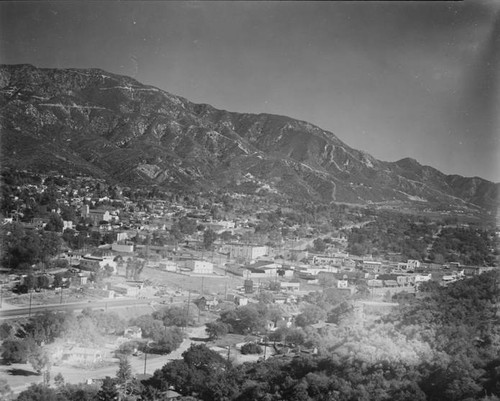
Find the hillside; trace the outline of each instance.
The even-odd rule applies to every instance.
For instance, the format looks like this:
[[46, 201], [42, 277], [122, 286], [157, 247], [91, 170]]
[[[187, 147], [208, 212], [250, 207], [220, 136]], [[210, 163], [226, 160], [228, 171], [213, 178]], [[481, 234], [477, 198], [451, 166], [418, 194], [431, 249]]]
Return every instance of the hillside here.
[[0, 70], [0, 99], [1, 155], [4, 166], [35, 170], [94, 175], [127, 185], [158, 185], [170, 189], [180, 188], [194, 191], [212, 189], [251, 193], [272, 192], [297, 199], [358, 203], [399, 201], [437, 203], [451, 206], [478, 206], [486, 208], [497, 208], [499, 185], [482, 179], [447, 175], [409, 158], [392, 163], [380, 161], [365, 153], [351, 148], [333, 134], [309, 123], [278, 115], [235, 113], [216, 109], [209, 105], [194, 103], [151, 86], [144, 85], [131, 78], [112, 74], [98, 69], [43, 69], [28, 65], [1, 65]]

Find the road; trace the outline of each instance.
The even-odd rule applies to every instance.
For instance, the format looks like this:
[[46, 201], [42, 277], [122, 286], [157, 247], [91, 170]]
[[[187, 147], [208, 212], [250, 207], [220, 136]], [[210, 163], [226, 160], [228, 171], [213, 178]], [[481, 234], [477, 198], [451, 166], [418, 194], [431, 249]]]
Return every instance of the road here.
[[41, 312], [48, 311], [72, 311], [81, 310], [88, 307], [94, 309], [99, 308], [104, 309], [108, 309], [135, 306], [141, 306], [149, 304], [153, 301], [159, 301], [160, 299], [150, 299], [119, 299], [99, 300], [83, 302], [62, 304], [40, 305], [29, 307], [12, 308], [3, 310], [0, 310], [0, 320], [7, 319], [25, 317]]
[[[129, 360], [131, 364], [133, 374], [143, 374], [146, 366], [146, 373], [153, 374], [155, 370], [159, 369], [169, 362], [173, 360], [182, 358], [182, 353], [189, 348], [192, 343], [199, 343], [190, 338], [204, 338], [206, 335], [204, 325], [199, 327], [189, 328], [187, 333], [188, 337], [184, 339], [179, 348], [167, 355], [148, 355], [145, 366], [145, 355], [138, 357], [131, 356]], [[87, 369], [68, 366], [53, 366], [50, 370], [51, 380], [59, 373], [63, 375], [65, 382], [75, 384], [85, 382], [89, 379], [101, 379], [107, 376], [115, 377], [118, 370], [118, 358], [113, 364], [103, 367], [95, 369]], [[0, 373], [2, 377], [6, 378], [11, 388], [16, 394], [24, 390], [34, 383], [41, 383], [43, 380], [43, 376], [33, 375], [21, 376], [14, 376], [9, 373], [12, 369], [19, 369], [27, 371], [32, 371], [31, 365], [27, 364], [15, 364], [7, 366], [0, 366]]]

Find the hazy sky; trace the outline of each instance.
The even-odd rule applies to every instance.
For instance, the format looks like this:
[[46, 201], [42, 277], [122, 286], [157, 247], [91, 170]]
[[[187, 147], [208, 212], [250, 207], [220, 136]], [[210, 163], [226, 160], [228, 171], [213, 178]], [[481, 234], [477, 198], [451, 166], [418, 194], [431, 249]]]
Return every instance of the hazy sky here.
[[120, 2], [0, 2], [0, 59], [2, 63], [29, 63], [41, 67], [97, 67], [116, 73], [132, 76], [144, 83], [153, 85], [197, 103], [208, 103], [218, 108], [242, 112], [281, 114], [308, 121], [334, 133], [351, 147], [363, 150], [382, 160], [393, 161], [410, 156], [445, 173], [482, 177], [500, 183], [500, 1], [472, 0], [461, 2], [317, 2], [310, 1], [280, 2]]

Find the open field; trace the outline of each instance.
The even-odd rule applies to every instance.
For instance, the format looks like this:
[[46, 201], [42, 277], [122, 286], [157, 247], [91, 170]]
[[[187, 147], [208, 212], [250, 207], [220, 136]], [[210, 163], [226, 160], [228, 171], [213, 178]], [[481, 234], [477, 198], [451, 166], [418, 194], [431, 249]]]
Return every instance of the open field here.
[[154, 286], [162, 285], [174, 290], [189, 291], [206, 294], [214, 294], [223, 295], [228, 291], [233, 290], [237, 287], [243, 285], [244, 278], [234, 276], [229, 274], [226, 276], [222, 275], [218, 276], [189, 276], [171, 272], [163, 271], [158, 269], [145, 267], [140, 278], [150, 280]]

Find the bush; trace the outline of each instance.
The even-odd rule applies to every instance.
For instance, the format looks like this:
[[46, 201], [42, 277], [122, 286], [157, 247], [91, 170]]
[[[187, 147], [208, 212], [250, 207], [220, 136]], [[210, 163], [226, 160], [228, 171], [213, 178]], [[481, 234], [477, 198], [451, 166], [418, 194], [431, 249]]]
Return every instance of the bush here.
[[248, 354], [260, 354], [263, 352], [261, 346], [255, 343], [247, 343], [241, 347], [241, 353], [245, 355]]
[[136, 341], [128, 341], [128, 342], [121, 344], [116, 352], [117, 354], [126, 355], [130, 355], [140, 348], [142, 344], [140, 342]]

